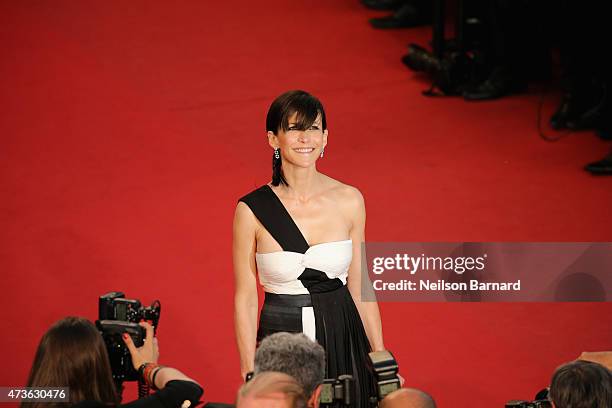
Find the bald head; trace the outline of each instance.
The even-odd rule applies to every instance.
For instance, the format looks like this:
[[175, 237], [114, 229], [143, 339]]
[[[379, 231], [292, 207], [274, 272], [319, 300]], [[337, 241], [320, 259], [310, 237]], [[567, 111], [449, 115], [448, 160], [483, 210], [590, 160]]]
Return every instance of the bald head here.
[[389, 394], [381, 401], [380, 406], [382, 408], [436, 408], [435, 402], [431, 396], [424, 392], [417, 389], [409, 388], [402, 388]]
[[306, 399], [302, 388], [293, 377], [283, 373], [277, 372], [263, 372], [256, 375], [253, 379], [242, 386], [238, 393], [237, 408], [304, 408], [306, 405]]

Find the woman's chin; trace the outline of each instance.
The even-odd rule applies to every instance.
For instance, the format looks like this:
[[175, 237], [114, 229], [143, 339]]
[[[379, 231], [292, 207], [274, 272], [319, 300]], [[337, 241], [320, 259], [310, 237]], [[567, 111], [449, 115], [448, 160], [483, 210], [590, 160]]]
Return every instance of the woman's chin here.
[[314, 166], [316, 162], [316, 158], [306, 157], [300, 157], [296, 158], [292, 158], [288, 160], [283, 162], [283, 165], [287, 162], [296, 167], [306, 168]]

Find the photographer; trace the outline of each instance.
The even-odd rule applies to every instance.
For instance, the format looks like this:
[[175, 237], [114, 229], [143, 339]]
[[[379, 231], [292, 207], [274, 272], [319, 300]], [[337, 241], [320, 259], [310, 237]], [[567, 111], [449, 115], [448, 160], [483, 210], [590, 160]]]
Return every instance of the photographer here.
[[555, 408], [608, 408], [612, 406], [612, 374], [610, 370], [600, 364], [589, 361], [577, 360], [560, 366], [554, 373], [551, 381], [549, 397]]
[[401, 388], [386, 396], [380, 403], [380, 408], [394, 408], [398, 407], [407, 408], [436, 408], [435, 402], [430, 395], [417, 389], [409, 388]]
[[[325, 352], [320, 345], [301, 333], [295, 333], [279, 332], [265, 337], [258, 346], [254, 359], [255, 369], [254, 373], [256, 378], [262, 373], [273, 371], [287, 374], [296, 379], [303, 389], [307, 399], [307, 407], [312, 408], [317, 408], [321, 405], [320, 398], [325, 376]], [[400, 389], [386, 396], [381, 403], [380, 407], [396, 407], [401, 406], [419, 408], [435, 408], [435, 404], [431, 396], [419, 390], [413, 389]]]
[[238, 393], [237, 408], [256, 408], [260, 407], [265, 408], [275, 407], [284, 408], [305, 408], [307, 405], [306, 397], [300, 384], [292, 377], [286, 374], [278, 372], [262, 372], [241, 387]]
[[[67, 317], [55, 323], [43, 336], [37, 349], [26, 387], [69, 387], [70, 405], [81, 408], [90, 407], [105, 407], [119, 405], [120, 399], [112, 375], [108, 354], [102, 336], [96, 327], [87, 319], [76, 317]], [[143, 347], [136, 348], [129, 335], [122, 336], [131, 356], [134, 368], [144, 375], [144, 381], [159, 391], [147, 397], [119, 406], [133, 408], [165, 408], [194, 406], [202, 394], [202, 388], [194, 381], [175, 369], [157, 365], [158, 353], [157, 339], [153, 336], [153, 328], [149, 323], [140, 322], [147, 332]], [[23, 402], [21, 408], [49, 408], [55, 406], [66, 406], [66, 403], [55, 403], [41, 402], [29, 403]]]
[[303, 388], [308, 400], [308, 407], [318, 408], [321, 385], [325, 377], [325, 352], [322, 346], [300, 333], [296, 334], [280, 332], [268, 336], [262, 340], [256, 352], [254, 361], [255, 369], [254, 373], [256, 377], [260, 372], [273, 371], [284, 373], [294, 377]]

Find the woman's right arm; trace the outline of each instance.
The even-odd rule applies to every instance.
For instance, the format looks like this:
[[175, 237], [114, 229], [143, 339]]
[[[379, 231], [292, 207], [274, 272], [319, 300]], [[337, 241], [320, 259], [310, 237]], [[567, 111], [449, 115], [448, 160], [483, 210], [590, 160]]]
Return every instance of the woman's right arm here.
[[233, 262], [235, 282], [234, 315], [235, 333], [240, 356], [241, 377], [244, 381], [246, 373], [253, 371], [256, 342], [258, 303], [255, 256], [256, 248], [256, 234], [257, 224], [254, 216], [250, 209], [245, 203], [239, 202], [236, 209], [233, 225]]

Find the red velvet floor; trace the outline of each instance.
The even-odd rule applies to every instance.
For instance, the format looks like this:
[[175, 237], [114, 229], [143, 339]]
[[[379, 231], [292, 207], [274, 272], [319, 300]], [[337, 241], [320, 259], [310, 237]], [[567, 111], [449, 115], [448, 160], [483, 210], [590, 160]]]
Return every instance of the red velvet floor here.
[[[240, 382], [232, 322], [231, 223], [237, 198], [269, 180], [271, 152], [265, 138], [264, 119], [269, 102], [284, 90], [302, 88], [320, 97], [327, 109], [330, 139], [319, 170], [362, 189], [368, 210], [367, 240], [374, 241], [611, 241], [612, 235], [609, 207], [612, 200], [612, 179], [590, 177], [580, 167], [604, 155], [610, 147], [589, 132], [576, 134], [552, 144], [540, 140], [535, 128], [538, 91], [489, 103], [468, 104], [458, 99], [426, 99], [419, 92], [428, 86], [398, 62], [408, 42], [427, 42], [430, 30], [374, 31], [366, 20], [378, 14], [364, 10], [357, 0], [299, 1], [129, 1], [4, 1], [0, 3], [0, 169], [0, 268], [3, 288], [0, 385], [24, 385], [39, 337], [52, 322], [68, 314], [96, 318], [98, 295], [116, 289], [147, 302], [159, 297], [163, 305], [159, 332], [162, 363], [178, 367], [204, 384], [206, 401], [231, 401]], [[500, 406], [510, 398], [528, 398], [548, 382], [554, 367], [586, 350], [609, 349], [612, 304], [434, 304], [386, 303], [381, 304], [386, 345], [397, 356], [408, 385], [430, 391], [441, 407]], [[555, 102], [551, 96], [546, 109], [550, 112]]]

